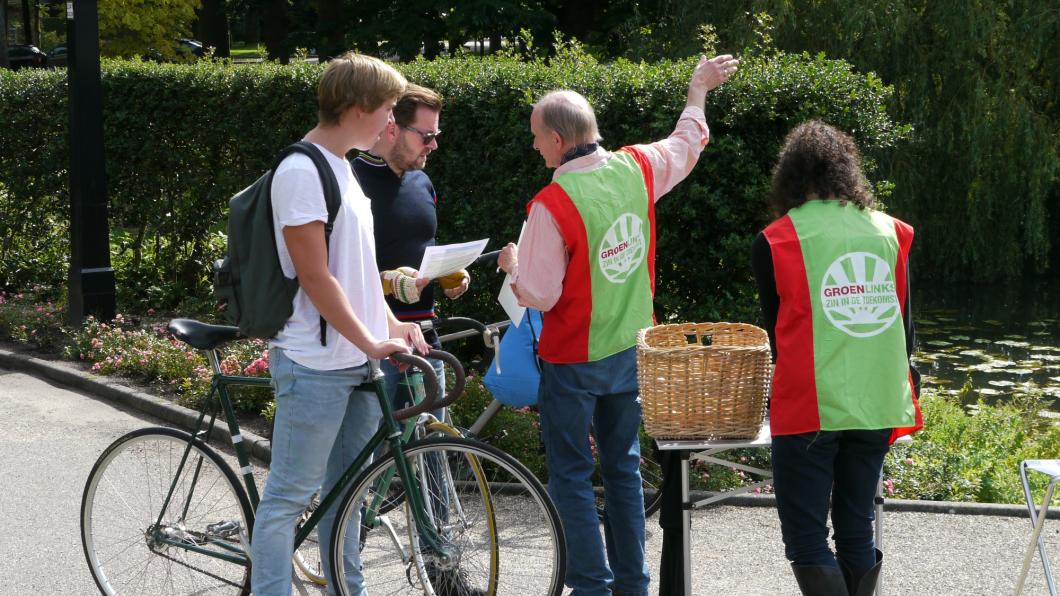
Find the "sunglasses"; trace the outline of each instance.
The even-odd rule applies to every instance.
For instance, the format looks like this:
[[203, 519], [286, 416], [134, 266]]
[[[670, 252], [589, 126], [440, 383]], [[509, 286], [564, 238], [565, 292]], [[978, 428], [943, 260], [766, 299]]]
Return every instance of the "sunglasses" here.
[[415, 132], [420, 136], [424, 145], [429, 145], [433, 141], [441, 134], [441, 130], [430, 132], [424, 132], [412, 126], [404, 125], [400, 125], [401, 128]]

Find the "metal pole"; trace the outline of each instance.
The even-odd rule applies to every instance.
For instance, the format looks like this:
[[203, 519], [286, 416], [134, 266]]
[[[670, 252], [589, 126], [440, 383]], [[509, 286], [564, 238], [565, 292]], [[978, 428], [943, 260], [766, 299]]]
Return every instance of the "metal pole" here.
[[71, 253], [69, 275], [69, 322], [75, 326], [87, 315], [91, 314], [102, 320], [112, 320], [116, 311], [115, 280], [110, 258], [105, 166], [103, 146], [102, 95], [100, 72], [97, 0], [67, 1], [67, 31], [70, 131], [69, 145], [70, 151], [69, 183], [71, 207]]

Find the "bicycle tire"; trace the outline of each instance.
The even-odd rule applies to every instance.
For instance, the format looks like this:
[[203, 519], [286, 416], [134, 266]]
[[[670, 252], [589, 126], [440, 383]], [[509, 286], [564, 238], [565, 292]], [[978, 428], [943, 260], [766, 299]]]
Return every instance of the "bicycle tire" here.
[[[99, 590], [104, 594], [247, 593], [250, 589], [250, 565], [227, 561], [159, 541], [160, 536], [194, 546], [211, 547], [234, 554], [245, 553], [253, 527], [254, 514], [245, 490], [231, 468], [214, 450], [185, 431], [156, 427], [137, 430], [120, 437], [106, 448], [92, 468], [82, 497], [80, 521], [82, 543], [88, 565]], [[155, 527], [178, 467], [188, 445], [192, 446], [178, 479], [160, 529]]]
[[[315, 528], [298, 547], [294, 553], [292, 561], [296, 569], [307, 579], [314, 584], [322, 586], [327, 584], [320, 561], [319, 539]], [[303, 525], [315, 511], [320, 504], [319, 493], [314, 494], [309, 505], [299, 518], [296, 527], [296, 533], [301, 530]]]
[[[328, 584], [320, 562], [319, 543], [314, 530], [294, 553], [293, 562], [295, 566], [303, 576], [314, 584], [324, 586]], [[395, 478], [389, 488], [388, 495], [382, 502], [378, 514], [387, 514], [397, 507], [404, 505], [406, 496], [399, 479]], [[462, 433], [457, 429], [443, 422], [434, 421], [426, 425], [427, 436], [463, 437]], [[296, 528], [297, 532], [319, 505], [319, 493], [314, 496], [312, 501], [300, 518]]]
[[[561, 595], [566, 562], [566, 547], [559, 515], [541, 484], [521, 463], [497, 448], [464, 438], [434, 437], [408, 445], [403, 451], [415, 474], [421, 477], [432, 454], [450, 464], [445, 467], [453, 481], [449, 486], [456, 498], [449, 498], [447, 518], [425, 511], [440, 534], [449, 557], [445, 562], [423, 552], [417, 520], [410, 512], [410, 501], [386, 515], [388, 532], [370, 531], [362, 555], [364, 582], [370, 593], [415, 594], [434, 592], [436, 588], [449, 593], [460, 593], [464, 587], [494, 596], [512, 594]], [[332, 570], [344, 570], [342, 564], [350, 538], [347, 533], [379, 476], [396, 464], [392, 454], [363, 471], [342, 500], [333, 537], [331, 557]], [[350, 593], [345, 578], [336, 585], [340, 594]], [[420, 487], [431, 484], [418, 477]], [[454, 582], [444, 587], [442, 581]]]
[[[379, 513], [384, 514], [388, 513], [395, 508], [404, 504], [405, 496], [404, 488], [400, 484], [400, 480], [395, 478], [389, 489], [388, 494], [380, 506]], [[463, 438], [464, 434], [458, 429], [444, 422], [435, 421], [428, 424], [424, 427], [426, 431], [425, 437], [430, 437], [439, 436], [458, 437]]]

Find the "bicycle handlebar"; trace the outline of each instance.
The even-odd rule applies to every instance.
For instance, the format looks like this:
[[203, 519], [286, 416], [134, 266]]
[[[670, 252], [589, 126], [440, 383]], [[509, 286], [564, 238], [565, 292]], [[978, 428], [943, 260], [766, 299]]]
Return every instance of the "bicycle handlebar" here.
[[408, 365], [420, 371], [424, 383], [425, 397], [423, 401], [415, 405], [395, 411], [394, 418], [400, 421], [433, 410], [448, 406], [455, 402], [462, 394], [465, 386], [465, 373], [458, 359], [445, 351], [431, 349], [426, 357], [441, 360], [449, 365], [453, 370], [455, 379], [454, 386], [450, 391], [448, 396], [439, 404], [435, 404], [439, 393], [438, 381], [433, 366], [423, 357], [417, 355], [405, 353], [397, 353], [393, 354], [389, 357], [396, 362]]
[[466, 317], [439, 318], [434, 325], [436, 329], [443, 329], [447, 327], [457, 327], [463, 330], [440, 337], [440, 341], [469, 337], [477, 333], [481, 334], [484, 345], [488, 348], [492, 348], [494, 352], [494, 362], [499, 375], [501, 370], [499, 347], [500, 343], [500, 329], [510, 325], [510, 321], [506, 321], [487, 325], [474, 319]]
[[474, 266], [491, 266], [496, 267], [501, 250], [498, 250], [484, 253], [475, 259], [473, 263]]

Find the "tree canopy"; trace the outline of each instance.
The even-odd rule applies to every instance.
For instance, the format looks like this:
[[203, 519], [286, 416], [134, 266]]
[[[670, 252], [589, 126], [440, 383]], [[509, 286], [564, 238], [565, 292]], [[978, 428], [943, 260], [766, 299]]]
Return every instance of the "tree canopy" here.
[[196, 11], [201, 5], [201, 0], [99, 0], [98, 9], [101, 52], [104, 56], [123, 57], [156, 55], [168, 59], [177, 59], [180, 55], [177, 44], [179, 38], [190, 36], [191, 28], [197, 17]]

